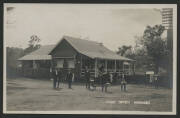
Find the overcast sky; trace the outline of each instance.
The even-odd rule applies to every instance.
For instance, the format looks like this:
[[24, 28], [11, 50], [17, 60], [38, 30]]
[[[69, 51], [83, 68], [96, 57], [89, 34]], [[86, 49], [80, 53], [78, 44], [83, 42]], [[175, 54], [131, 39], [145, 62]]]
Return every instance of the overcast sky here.
[[53, 5], [45, 4], [42, 5], [38, 4], [6, 4], [6, 7], [14, 7], [8, 10], [8, 13], [5, 13], [5, 22], [6, 26], [5, 35], [6, 45], [9, 46], [26, 48], [31, 35], [37, 35], [41, 40], [41, 45], [55, 44], [61, 39], [63, 35], [67, 35], [76, 37], [87, 38], [85, 39], [101, 42], [110, 49], [115, 51], [119, 46], [126, 45], [135, 45], [135, 41], [134, 36], [142, 36], [143, 32], [147, 25], [152, 26], [156, 24], [161, 24], [161, 20], [162, 21], [160, 12], [151, 8], [129, 8], [116, 5], [59, 5], [51, 4]]

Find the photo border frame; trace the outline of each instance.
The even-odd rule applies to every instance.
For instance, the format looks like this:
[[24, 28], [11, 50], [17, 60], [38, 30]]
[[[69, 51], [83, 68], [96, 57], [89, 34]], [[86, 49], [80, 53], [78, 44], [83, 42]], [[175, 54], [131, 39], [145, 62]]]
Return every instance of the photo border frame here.
[[[0, 35], [2, 40], [0, 40], [1, 48], [1, 58], [2, 56], [0, 63], [2, 65], [1, 72], [0, 74], [3, 75], [3, 33], [4, 29], [3, 28], [3, 23], [4, 13], [3, 9], [4, 3], [45, 3], [52, 4], [57, 3], [78, 4], [128, 4], [126, 3], [135, 4], [176, 4], [177, 6], [177, 23], [178, 21], [179, 19], [179, 1], [175, 0], [163, 0], [165, 1], [157, 0], [119, 0], [121, 1], [113, 0], [71, 0], [29, 0], [3, 0], [1, 3], [0, 9], [1, 13], [0, 15], [1, 19], [0, 21], [1, 21], [0, 27], [1, 29]], [[178, 33], [179, 31], [179, 24], [178, 22], [177, 24], [177, 99], [176, 97], [177, 101], [176, 110], [177, 114], [175, 115], [139, 115], [125, 114], [127, 115], [121, 114], [98, 114], [37, 114], [4, 114], [3, 111], [3, 79], [0, 79], [1, 94], [0, 101], [0, 108], [1, 112], [0, 117], [2, 116], [2, 118], [6, 117], [8, 118], [13, 117], [17, 118], [22, 118], [26, 117], [26, 118], [30, 117], [31, 118], [36, 117], [40, 118], [43, 117], [43, 118], [53, 117], [57, 118], [58, 117], [96, 117], [125, 117], [129, 118], [130, 117], [137, 118], [141, 117], [143, 118], [147, 117], [151, 118], [156, 117], [166, 117], [168, 118], [173, 117], [175, 118], [179, 116], [179, 105], [178, 107], [179, 101], [179, 89], [180, 87], [178, 85], [180, 85], [178, 78], [179, 78], [179, 48], [180, 50], [179, 41], [179, 37], [180, 33]]]

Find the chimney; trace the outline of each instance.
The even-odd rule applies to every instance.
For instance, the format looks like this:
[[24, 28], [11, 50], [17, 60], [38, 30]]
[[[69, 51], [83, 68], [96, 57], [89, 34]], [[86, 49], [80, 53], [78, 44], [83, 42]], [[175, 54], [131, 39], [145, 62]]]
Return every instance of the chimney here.
[[99, 43], [100, 46], [103, 46], [103, 43]]

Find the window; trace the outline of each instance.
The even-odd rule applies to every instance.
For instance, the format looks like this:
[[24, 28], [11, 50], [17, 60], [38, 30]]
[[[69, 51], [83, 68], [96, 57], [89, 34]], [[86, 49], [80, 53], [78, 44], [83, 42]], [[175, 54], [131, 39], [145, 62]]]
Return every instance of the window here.
[[67, 59], [67, 62], [68, 68], [74, 68], [75, 66], [74, 59]]
[[59, 68], [63, 68], [63, 66], [64, 60], [62, 59], [58, 59], [57, 62], [56, 67]]

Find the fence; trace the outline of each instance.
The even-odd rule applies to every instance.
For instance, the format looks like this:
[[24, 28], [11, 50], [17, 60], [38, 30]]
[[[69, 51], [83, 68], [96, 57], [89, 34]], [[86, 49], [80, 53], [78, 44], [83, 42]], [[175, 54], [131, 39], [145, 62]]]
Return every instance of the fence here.
[[22, 68], [24, 69], [20, 68], [17, 68], [16, 71], [19, 76], [29, 77], [33, 78], [48, 79], [50, 78], [50, 72], [49, 68], [40, 68], [36, 69], [30, 68]]
[[[135, 75], [133, 76], [128, 76], [127, 79], [127, 83], [132, 84], [139, 84], [150, 85], [149, 79], [150, 78], [144, 75]], [[168, 78], [168, 76], [166, 75], [162, 75], [158, 77], [158, 85], [162, 87], [171, 88], [172, 86], [170, 80], [172, 78]]]
[[[50, 73], [49, 68], [40, 68], [35, 70], [32, 68], [8, 68], [7, 71], [7, 75], [11, 77], [20, 76], [28, 77], [33, 78], [46, 79], [50, 79]], [[147, 76], [140, 74], [134, 74], [136, 75], [132, 75], [126, 76], [126, 80], [128, 84], [142, 84], [147, 85], [151, 84], [149, 82], [149, 78]], [[158, 82], [159, 86], [170, 88], [172, 85], [171, 81], [172, 81], [170, 77], [169, 79], [167, 75], [162, 75], [164, 76], [159, 76], [158, 78]], [[78, 82], [84, 82], [87, 80], [84, 77], [84, 72], [83, 75], [81, 78], [75, 78], [75, 81]], [[113, 78], [113, 84], [120, 84], [120, 77], [115, 77], [117, 78]], [[95, 82], [98, 84], [100, 84], [100, 78], [95, 78]], [[94, 72], [90, 73], [94, 75]], [[64, 75], [67, 73], [63, 72]]]

